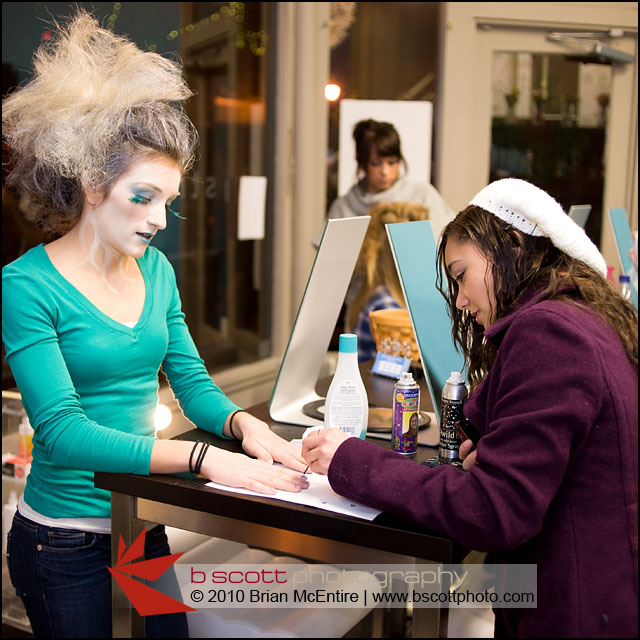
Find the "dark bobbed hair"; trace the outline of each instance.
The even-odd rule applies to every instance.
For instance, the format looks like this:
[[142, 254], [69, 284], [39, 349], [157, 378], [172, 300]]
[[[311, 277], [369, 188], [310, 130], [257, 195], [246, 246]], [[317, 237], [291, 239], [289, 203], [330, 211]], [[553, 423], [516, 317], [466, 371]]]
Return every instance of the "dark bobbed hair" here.
[[453, 322], [452, 334], [455, 344], [464, 355], [468, 366], [469, 379], [472, 389], [477, 386], [493, 365], [496, 353], [495, 347], [484, 338], [484, 328], [475, 321], [468, 312], [457, 308], [458, 284], [446, 270], [445, 255], [448, 239], [452, 238], [460, 242], [471, 242], [489, 263], [486, 279], [492, 279], [495, 298], [494, 320], [501, 318], [517, 306], [524, 294], [534, 288], [540, 288], [542, 299], [560, 300], [589, 310], [611, 327], [619, 335], [630, 361], [637, 367], [638, 361], [638, 313], [601, 274], [581, 261], [573, 258], [554, 246], [549, 238], [522, 233], [481, 207], [470, 205], [444, 228], [437, 255], [437, 286], [447, 302], [449, 314]]
[[400, 137], [394, 126], [390, 123], [376, 121], [372, 119], [359, 121], [353, 128], [353, 137], [356, 147], [356, 159], [359, 170], [366, 172], [367, 166], [371, 157], [372, 151], [374, 148], [380, 157], [397, 157], [407, 172], [407, 164], [402, 154]]

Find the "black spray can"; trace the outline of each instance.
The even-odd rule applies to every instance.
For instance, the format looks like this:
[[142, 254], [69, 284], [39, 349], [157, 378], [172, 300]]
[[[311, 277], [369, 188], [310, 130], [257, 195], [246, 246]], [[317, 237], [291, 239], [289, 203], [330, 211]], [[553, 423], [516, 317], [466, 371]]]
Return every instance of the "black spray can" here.
[[460, 465], [459, 450], [460, 443], [456, 431], [456, 423], [463, 425], [466, 421], [463, 411], [463, 406], [467, 396], [467, 389], [460, 372], [452, 372], [442, 391], [439, 452], [439, 463]]

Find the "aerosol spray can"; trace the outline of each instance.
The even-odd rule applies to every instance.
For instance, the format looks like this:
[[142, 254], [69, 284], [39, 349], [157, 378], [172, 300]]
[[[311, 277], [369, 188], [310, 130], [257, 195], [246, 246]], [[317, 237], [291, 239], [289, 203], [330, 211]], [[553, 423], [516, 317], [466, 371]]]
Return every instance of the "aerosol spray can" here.
[[462, 409], [467, 397], [467, 390], [460, 372], [455, 371], [451, 373], [442, 391], [439, 452], [439, 464], [447, 464], [462, 465], [459, 456], [459, 449], [460, 443], [456, 431], [456, 422], [463, 424], [466, 420]]
[[417, 451], [420, 393], [419, 386], [414, 380], [411, 372], [404, 372], [394, 386], [392, 437], [392, 450], [405, 455], [415, 455]]

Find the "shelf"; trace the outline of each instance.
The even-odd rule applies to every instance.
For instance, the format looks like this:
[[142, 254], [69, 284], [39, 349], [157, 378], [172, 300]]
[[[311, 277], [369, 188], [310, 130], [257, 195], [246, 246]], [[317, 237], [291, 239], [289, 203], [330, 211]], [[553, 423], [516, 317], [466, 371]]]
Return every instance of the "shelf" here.
[[24, 606], [20, 598], [16, 595], [15, 590], [10, 580], [6, 560], [6, 555], [3, 553], [2, 560], [2, 620], [3, 624], [13, 627], [27, 633], [32, 633], [31, 626], [25, 612]]

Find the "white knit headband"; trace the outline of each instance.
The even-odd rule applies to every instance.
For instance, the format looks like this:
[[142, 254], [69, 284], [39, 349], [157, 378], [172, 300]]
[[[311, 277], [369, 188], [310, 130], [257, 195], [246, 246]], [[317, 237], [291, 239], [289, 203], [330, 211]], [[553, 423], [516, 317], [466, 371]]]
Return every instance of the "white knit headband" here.
[[513, 178], [507, 178], [490, 183], [473, 198], [469, 204], [477, 206], [488, 211], [527, 235], [548, 237], [556, 247], [570, 256], [581, 261], [606, 276], [606, 263], [602, 255], [580, 226], [575, 223], [564, 211], [559, 203], [543, 190], [524, 180]]

